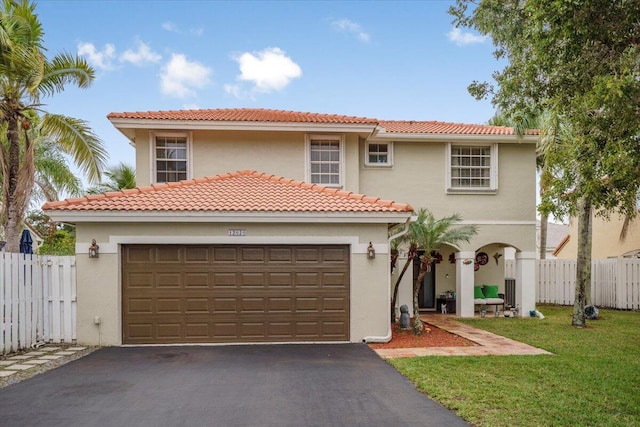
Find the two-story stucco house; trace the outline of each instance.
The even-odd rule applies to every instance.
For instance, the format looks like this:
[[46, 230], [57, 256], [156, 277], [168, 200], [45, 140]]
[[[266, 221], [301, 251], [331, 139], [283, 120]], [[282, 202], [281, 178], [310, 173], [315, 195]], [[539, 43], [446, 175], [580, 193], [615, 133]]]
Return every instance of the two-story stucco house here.
[[[402, 232], [413, 211], [425, 206], [439, 217], [459, 212], [467, 223], [478, 224], [479, 234], [466, 246], [440, 248], [443, 259], [429, 274], [420, 304], [426, 309], [435, 309], [435, 297], [448, 290], [457, 292], [456, 309], [458, 316], [474, 316], [474, 285], [496, 283], [504, 290], [504, 247], [516, 248], [516, 301], [525, 313], [535, 305], [535, 137], [518, 138], [510, 128], [435, 122], [389, 121], [358, 117], [257, 109], [110, 113], [107, 118], [134, 144], [138, 189], [49, 203], [43, 208], [53, 219], [77, 224], [78, 338], [81, 342], [109, 344], [220, 342], [332, 342], [387, 341], [390, 337], [390, 290], [393, 282], [389, 258], [390, 239]], [[410, 304], [411, 274], [405, 275], [399, 302]], [[99, 258], [88, 258], [93, 239], [99, 247]], [[486, 262], [475, 263], [478, 253]]]

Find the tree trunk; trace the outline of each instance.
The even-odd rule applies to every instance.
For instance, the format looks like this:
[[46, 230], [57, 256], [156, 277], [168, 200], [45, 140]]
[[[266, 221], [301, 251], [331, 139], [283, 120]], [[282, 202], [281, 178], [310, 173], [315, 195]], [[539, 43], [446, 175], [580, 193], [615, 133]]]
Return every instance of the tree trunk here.
[[591, 239], [592, 231], [592, 209], [590, 201], [585, 197], [581, 197], [578, 201], [578, 239], [576, 282], [574, 309], [572, 320], [572, 326], [585, 327], [585, 318], [584, 307], [590, 303], [591, 299], [591, 263], [592, 243]]
[[540, 244], [539, 253], [539, 259], [543, 260], [546, 259], [546, 244], [547, 240], [548, 220], [548, 214], [541, 214], [540, 225], [540, 239], [539, 246]]
[[20, 160], [20, 145], [19, 138], [18, 121], [16, 115], [11, 115], [8, 121], [7, 136], [9, 143], [9, 165], [8, 169], [9, 175], [8, 180], [8, 188], [6, 193], [5, 208], [6, 212], [3, 218], [4, 237], [6, 241], [5, 252], [19, 252], [19, 236], [20, 232], [19, 228], [21, 219], [19, 213], [19, 208], [17, 204], [18, 194], [17, 195]]
[[395, 306], [397, 302], [397, 298], [398, 294], [399, 286], [404, 275], [410, 265], [415, 257], [415, 249], [411, 246], [407, 255], [407, 260], [395, 284], [391, 302], [391, 322], [395, 323], [397, 319], [396, 318]]
[[413, 305], [414, 317], [413, 330], [414, 334], [419, 335], [423, 334], [424, 326], [420, 317], [419, 310], [419, 293], [422, 286], [422, 282], [427, 272], [430, 270], [431, 260], [421, 256], [420, 270], [417, 278], [414, 284], [413, 295]]

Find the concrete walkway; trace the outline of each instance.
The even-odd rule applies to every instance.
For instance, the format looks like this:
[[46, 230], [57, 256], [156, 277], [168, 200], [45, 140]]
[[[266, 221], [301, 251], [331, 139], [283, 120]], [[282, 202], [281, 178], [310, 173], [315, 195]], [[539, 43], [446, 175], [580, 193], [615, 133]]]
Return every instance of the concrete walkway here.
[[553, 354], [545, 350], [466, 325], [454, 320], [452, 316], [437, 314], [421, 314], [422, 319], [429, 324], [475, 342], [478, 346], [460, 347], [440, 347], [418, 348], [376, 349], [376, 353], [383, 358], [415, 357], [420, 356], [473, 356], [496, 355], [500, 356], [509, 355], [548, 355]]

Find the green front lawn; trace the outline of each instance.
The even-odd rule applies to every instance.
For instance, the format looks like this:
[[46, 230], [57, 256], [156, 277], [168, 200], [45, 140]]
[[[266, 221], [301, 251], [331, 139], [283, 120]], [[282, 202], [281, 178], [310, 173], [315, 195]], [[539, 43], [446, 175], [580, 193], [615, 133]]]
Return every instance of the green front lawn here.
[[548, 350], [555, 355], [532, 356], [431, 357], [391, 359], [390, 363], [416, 384], [418, 389], [457, 413], [466, 420], [478, 426], [640, 426], [640, 313], [600, 309], [600, 320], [589, 321], [586, 329], [577, 329], [570, 326], [572, 307], [538, 306], [546, 319], [531, 318], [514, 319], [505, 318], [463, 319], [464, 323]]

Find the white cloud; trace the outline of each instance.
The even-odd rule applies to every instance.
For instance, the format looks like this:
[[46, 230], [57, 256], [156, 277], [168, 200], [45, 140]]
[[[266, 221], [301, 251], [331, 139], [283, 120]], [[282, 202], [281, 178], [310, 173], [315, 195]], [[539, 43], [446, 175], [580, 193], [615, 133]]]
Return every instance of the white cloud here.
[[340, 20], [336, 20], [331, 23], [331, 26], [336, 30], [340, 32], [344, 32], [349, 33], [356, 35], [358, 39], [364, 42], [368, 42], [370, 40], [370, 36], [368, 33], [364, 32], [360, 24], [354, 22], [347, 19], [342, 19]]
[[110, 44], [106, 44], [104, 48], [100, 51], [91, 43], [81, 43], [78, 44], [78, 55], [86, 57], [88, 62], [93, 66], [100, 69], [107, 70], [112, 68], [112, 62], [116, 55], [115, 54], [116, 50], [114, 45]]
[[179, 30], [177, 26], [173, 23], [168, 21], [162, 24], [162, 28], [167, 31], [174, 32], [179, 32]]
[[185, 110], [198, 110], [201, 108], [196, 104], [184, 104], [182, 108]]
[[136, 42], [137, 48], [135, 51], [130, 49], [127, 50], [120, 56], [119, 60], [122, 62], [128, 62], [134, 65], [138, 66], [142, 66], [148, 63], [158, 63], [161, 59], [161, 55], [158, 54], [150, 49], [150, 46], [139, 40]]
[[[246, 52], [234, 58], [239, 64], [241, 73], [237, 79], [252, 82], [255, 90], [267, 93], [276, 90], [280, 90], [287, 86], [293, 78], [299, 78], [302, 74], [301, 67], [297, 64], [280, 49], [276, 47], [272, 48], [267, 48], [260, 52], [250, 53]], [[232, 87], [230, 86], [229, 90], [225, 89], [229, 94]]]
[[202, 36], [205, 30], [201, 27], [194, 28], [190, 28], [187, 30], [182, 29], [177, 25], [172, 22], [168, 21], [162, 24], [162, 28], [167, 31], [172, 32], [179, 34], [183, 34], [186, 33], [197, 36]]
[[171, 60], [164, 66], [161, 75], [161, 89], [164, 94], [181, 98], [195, 95], [194, 89], [199, 89], [208, 85], [211, 81], [210, 77], [212, 73], [211, 69], [195, 61], [190, 61], [182, 54], [172, 54]]
[[470, 32], [462, 32], [459, 28], [455, 27], [447, 34], [448, 39], [453, 42], [459, 46], [464, 46], [466, 45], [483, 43], [487, 40], [486, 36], [477, 35]]

